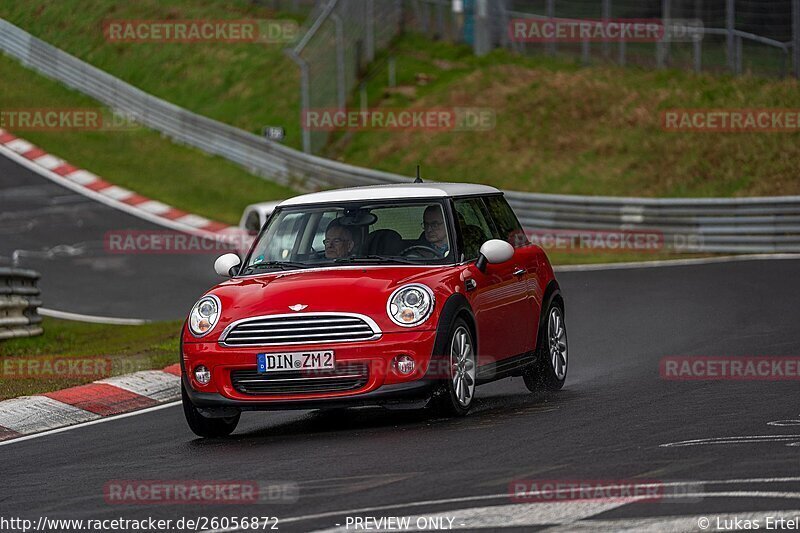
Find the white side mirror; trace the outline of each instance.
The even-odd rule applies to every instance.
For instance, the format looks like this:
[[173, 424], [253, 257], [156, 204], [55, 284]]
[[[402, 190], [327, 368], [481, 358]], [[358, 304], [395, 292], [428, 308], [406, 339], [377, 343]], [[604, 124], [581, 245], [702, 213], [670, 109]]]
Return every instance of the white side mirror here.
[[513, 257], [515, 250], [511, 244], [505, 241], [497, 239], [493, 239], [484, 243], [480, 249], [480, 256], [476, 265], [482, 272], [488, 264], [500, 264], [508, 261]]
[[241, 259], [235, 254], [229, 253], [221, 256], [215, 261], [214, 268], [217, 274], [223, 277], [232, 277], [231, 270], [241, 264]]

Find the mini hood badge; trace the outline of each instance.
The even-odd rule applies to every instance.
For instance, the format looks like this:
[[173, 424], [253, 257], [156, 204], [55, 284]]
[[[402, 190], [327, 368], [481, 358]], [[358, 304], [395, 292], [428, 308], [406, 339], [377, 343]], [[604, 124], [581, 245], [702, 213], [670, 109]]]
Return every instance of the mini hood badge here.
[[302, 311], [308, 307], [308, 305], [298, 304], [290, 306], [289, 305], [289, 309], [296, 312]]

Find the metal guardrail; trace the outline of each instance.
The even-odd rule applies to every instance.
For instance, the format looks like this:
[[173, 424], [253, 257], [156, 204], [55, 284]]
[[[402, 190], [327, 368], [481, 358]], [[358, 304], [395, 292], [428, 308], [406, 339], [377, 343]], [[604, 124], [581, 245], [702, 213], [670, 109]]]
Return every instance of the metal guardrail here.
[[[323, 188], [410, 182], [410, 177], [353, 166], [311, 155], [274, 143], [250, 133], [196, 114], [148, 94], [32, 36], [20, 28], [0, 19], [0, 50], [21, 61], [24, 65], [96, 99], [118, 112], [128, 114], [141, 123], [171, 137], [177, 141], [226, 158], [267, 179], [303, 190]], [[508, 192], [507, 196], [527, 229], [648, 230], [664, 233], [665, 247], [678, 251], [701, 252], [800, 252], [800, 196], [763, 198], [705, 199], [660, 199], [576, 196]]]
[[41, 325], [42, 318], [38, 314], [37, 310], [41, 305], [40, 290], [37, 286], [37, 281], [41, 275], [31, 270], [8, 268], [2, 267], [0, 271], [0, 340], [19, 337], [28, 337], [40, 335], [44, 332]]

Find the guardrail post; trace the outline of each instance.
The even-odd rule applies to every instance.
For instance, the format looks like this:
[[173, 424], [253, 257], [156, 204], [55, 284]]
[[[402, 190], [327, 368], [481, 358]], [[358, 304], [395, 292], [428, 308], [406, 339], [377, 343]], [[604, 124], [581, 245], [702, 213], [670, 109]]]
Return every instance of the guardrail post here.
[[792, 39], [793, 57], [793, 71], [795, 78], [800, 78], [800, 0], [792, 0], [793, 40]]
[[42, 320], [38, 313], [38, 309], [41, 305], [40, 290], [36, 285], [40, 275], [36, 272], [30, 270], [11, 268], [0, 268], [0, 340], [12, 338], [37, 336], [43, 333], [41, 325]]
[[726, 28], [727, 32], [726, 37], [726, 45], [728, 66], [730, 71], [736, 73], [736, 57], [734, 32], [735, 28], [735, 0], [726, 0]]

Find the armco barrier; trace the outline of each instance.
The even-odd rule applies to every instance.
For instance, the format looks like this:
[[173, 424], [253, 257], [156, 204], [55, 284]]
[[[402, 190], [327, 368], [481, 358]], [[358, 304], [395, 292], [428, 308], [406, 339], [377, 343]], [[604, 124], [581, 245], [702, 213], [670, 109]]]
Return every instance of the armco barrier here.
[[37, 272], [29, 270], [2, 267], [0, 271], [0, 340], [10, 338], [35, 336], [44, 333], [41, 324], [42, 320], [37, 311], [41, 305], [40, 294], [37, 282], [40, 276]]
[[[353, 166], [314, 156], [274, 143], [250, 133], [196, 114], [148, 94], [32, 36], [20, 28], [0, 19], [0, 49], [29, 67], [88, 95], [143, 124], [171, 137], [177, 141], [226, 158], [269, 180], [306, 190], [335, 187], [411, 182], [409, 177]], [[665, 247], [676, 251], [752, 253], [779, 252], [800, 252], [800, 196], [764, 198], [706, 199], [662, 199], [574, 196], [508, 192], [508, 198], [527, 228], [535, 230], [560, 229], [609, 230], [648, 230], [663, 233]]]

